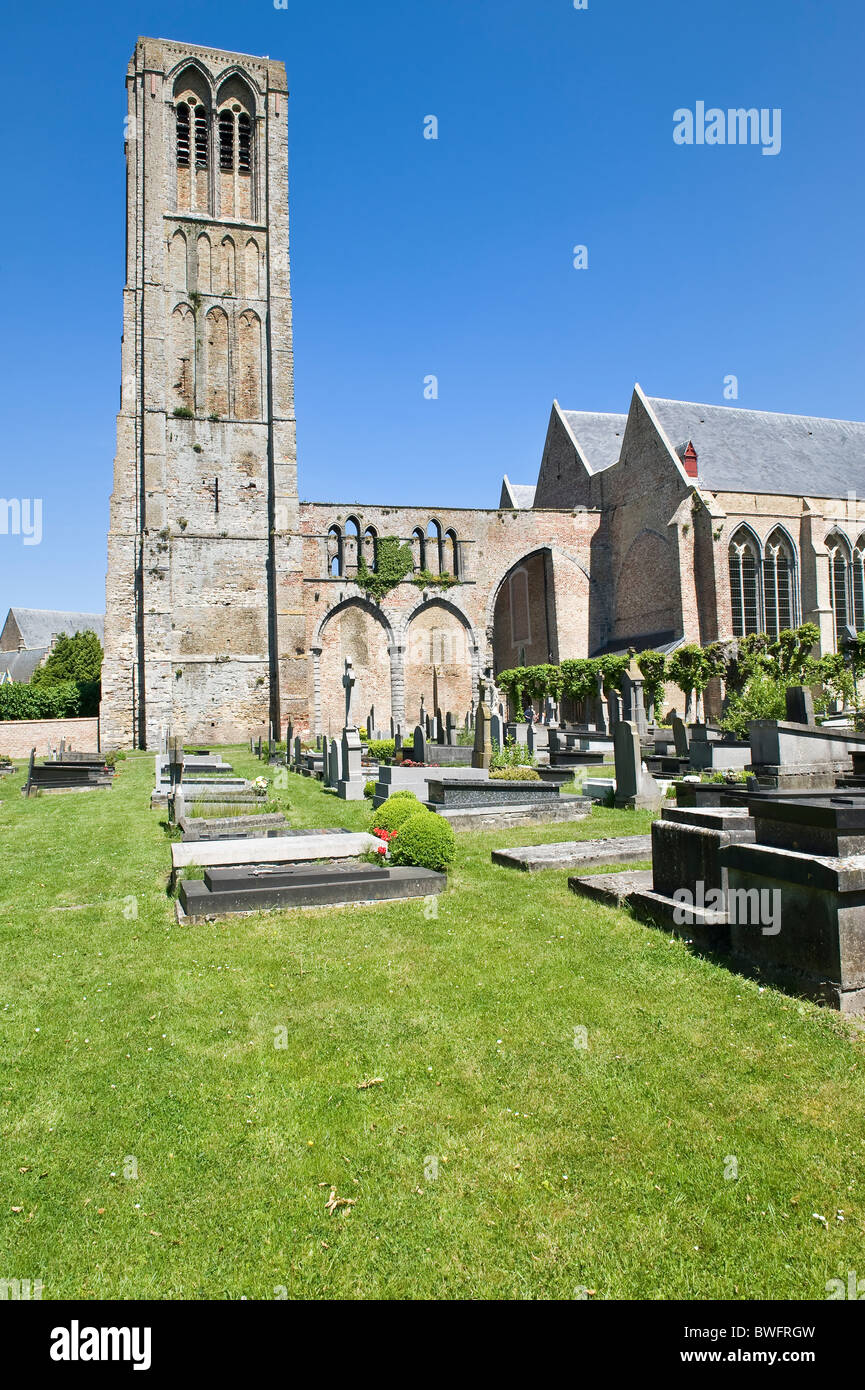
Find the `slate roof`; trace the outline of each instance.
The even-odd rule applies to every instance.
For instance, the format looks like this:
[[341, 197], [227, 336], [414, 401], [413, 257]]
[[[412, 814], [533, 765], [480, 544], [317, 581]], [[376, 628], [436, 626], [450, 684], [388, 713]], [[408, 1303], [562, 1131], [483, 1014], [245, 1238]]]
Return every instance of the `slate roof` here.
[[104, 615], [100, 614], [47, 610], [37, 610], [14, 607], [10, 609], [6, 622], [13, 617], [18, 627], [25, 650], [44, 649], [50, 646], [52, 635], [61, 633], [72, 635], [77, 631], [94, 630], [104, 646]]
[[628, 415], [561, 410], [562, 415], [580, 446], [581, 450], [592, 474], [602, 471], [619, 460]]
[[507, 475], [504, 475], [499, 505], [500, 508], [530, 509], [533, 507], [536, 490], [536, 485], [524, 485], [511, 483]]
[[44, 648], [12, 652], [0, 652], [0, 678], [7, 674], [11, 681], [19, 683], [28, 684], [32, 678], [34, 672], [48, 653], [48, 647]]
[[626, 651], [634, 645], [638, 651], [652, 650], [668, 656], [684, 642], [684, 637], [676, 635], [670, 630], [639, 636], [635, 634], [629, 637], [610, 639], [591, 653], [592, 657], [609, 654], [616, 654]]
[[859, 497], [865, 496], [865, 423], [742, 409], [736, 407], [699, 404], [648, 397], [649, 403], [674, 450], [692, 440], [696, 450], [699, 484], [711, 491], [845, 498], [852, 488]]

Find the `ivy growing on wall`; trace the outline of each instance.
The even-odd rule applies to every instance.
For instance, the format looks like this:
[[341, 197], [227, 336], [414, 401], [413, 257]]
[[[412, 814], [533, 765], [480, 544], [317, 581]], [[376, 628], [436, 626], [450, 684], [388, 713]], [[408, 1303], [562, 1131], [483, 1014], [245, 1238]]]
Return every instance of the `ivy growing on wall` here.
[[400, 583], [413, 568], [414, 561], [411, 548], [394, 536], [379, 537], [376, 546], [376, 570], [369, 569], [363, 556], [359, 557], [355, 582], [374, 600], [379, 601]]
[[436, 587], [443, 589], [447, 589], [459, 583], [458, 579], [446, 572], [436, 575], [427, 569], [422, 569], [413, 576], [411, 582], [419, 588]]

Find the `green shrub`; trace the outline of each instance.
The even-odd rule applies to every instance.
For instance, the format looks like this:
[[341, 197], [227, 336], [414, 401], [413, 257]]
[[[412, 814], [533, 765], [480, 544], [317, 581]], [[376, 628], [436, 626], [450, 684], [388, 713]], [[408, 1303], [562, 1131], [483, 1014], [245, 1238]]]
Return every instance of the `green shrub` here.
[[453, 860], [455, 853], [455, 834], [449, 822], [439, 815], [425, 808], [416, 811], [400, 826], [398, 834], [390, 848], [390, 858], [395, 865], [420, 867], [439, 871], [446, 870]]
[[13, 683], [0, 686], [0, 720], [29, 720], [66, 718], [91, 715], [98, 712], [99, 690], [98, 683], [70, 680], [66, 680], [47, 685], [28, 685]]
[[406, 798], [417, 801], [418, 799], [415, 793], [408, 789], [401, 789], [390, 794], [389, 800], [394, 800], [400, 798]]
[[369, 739], [366, 744], [368, 756], [375, 760], [386, 761], [393, 758], [395, 750], [395, 741], [392, 739]]
[[504, 769], [518, 767], [530, 767], [534, 765], [535, 761], [534, 755], [530, 753], [526, 745], [521, 744], [512, 738], [507, 740], [504, 748], [499, 748], [494, 745], [494, 750], [491, 756], [491, 769]]
[[416, 796], [412, 793], [407, 796], [401, 796], [389, 797], [374, 813], [372, 824], [374, 829], [398, 830], [406, 819], [417, 813], [420, 805]]
[[786, 714], [785, 683], [758, 670], [751, 677], [743, 691], [734, 692], [730, 696], [726, 713], [720, 722], [723, 729], [742, 741], [748, 741], [750, 722], [755, 719], [770, 719], [785, 720]]
[[509, 766], [507, 767], [493, 769], [489, 774], [491, 779], [525, 781], [541, 781], [540, 775], [535, 768], [524, 766]]
[[368, 799], [372, 799], [375, 794], [375, 789], [376, 783], [371, 780], [365, 783], [363, 796]]

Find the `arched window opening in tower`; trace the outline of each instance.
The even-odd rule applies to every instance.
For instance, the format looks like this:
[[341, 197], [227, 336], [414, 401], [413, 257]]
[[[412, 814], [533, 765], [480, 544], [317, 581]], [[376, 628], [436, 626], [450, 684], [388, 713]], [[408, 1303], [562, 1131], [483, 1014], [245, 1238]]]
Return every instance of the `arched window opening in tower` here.
[[177, 164], [179, 168], [188, 168], [190, 163], [190, 106], [187, 102], [181, 101], [176, 108], [176, 150]]
[[238, 170], [242, 173], [250, 173], [252, 157], [252, 124], [249, 116], [245, 113], [241, 113], [238, 118]]
[[220, 170], [232, 171], [234, 167], [234, 117], [232, 111], [222, 111], [219, 116], [219, 148]]
[[195, 110], [194, 121], [195, 147], [195, 156], [196, 168], [208, 168], [208, 123], [207, 112], [203, 106], [197, 106]]

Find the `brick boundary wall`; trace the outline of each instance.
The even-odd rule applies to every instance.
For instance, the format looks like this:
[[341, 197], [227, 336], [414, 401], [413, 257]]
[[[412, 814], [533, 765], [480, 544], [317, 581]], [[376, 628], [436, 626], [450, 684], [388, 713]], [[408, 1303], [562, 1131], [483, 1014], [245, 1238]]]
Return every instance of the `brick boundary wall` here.
[[46, 756], [64, 740], [68, 747], [76, 751], [88, 752], [98, 750], [99, 722], [96, 717], [49, 720], [32, 720], [0, 721], [0, 752], [14, 758], [27, 758], [34, 747], [38, 756]]

